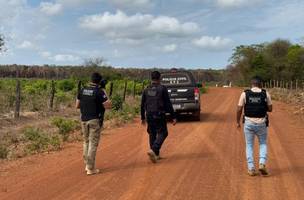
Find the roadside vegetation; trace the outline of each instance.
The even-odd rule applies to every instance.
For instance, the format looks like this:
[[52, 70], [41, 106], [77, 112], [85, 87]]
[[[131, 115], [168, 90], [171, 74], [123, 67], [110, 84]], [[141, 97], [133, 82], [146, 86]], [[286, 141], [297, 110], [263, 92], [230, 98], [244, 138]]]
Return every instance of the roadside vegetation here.
[[[62, 149], [66, 143], [77, 142], [82, 141], [81, 130], [80, 123], [78, 117], [74, 116], [68, 117], [56, 117], [46, 118], [47, 120], [46, 125], [29, 125], [14, 133], [8, 132], [1, 136], [0, 145], [0, 159], [15, 159], [39, 153], [46, 153]], [[104, 129], [107, 129], [117, 127], [132, 121], [135, 117], [139, 115], [140, 109], [140, 97], [138, 96], [134, 97], [128, 96], [124, 102], [122, 97], [118, 95], [114, 95], [112, 98], [113, 104], [113, 109], [106, 112], [104, 124]]]
[[304, 80], [304, 49], [303, 44], [294, 44], [287, 40], [279, 39], [269, 43], [256, 44], [250, 45], [241, 45], [235, 48], [230, 60], [232, 64], [227, 67], [227, 78], [237, 85], [244, 86], [248, 85], [251, 77], [257, 75], [261, 77], [265, 82], [272, 80], [283, 81], [289, 81]]
[[271, 94], [273, 99], [279, 101], [287, 103], [292, 105], [296, 108], [295, 109], [293, 112], [293, 114], [297, 115], [303, 119], [304, 119], [304, 90], [290, 90], [282, 88], [272, 88], [274, 89], [270, 89]]

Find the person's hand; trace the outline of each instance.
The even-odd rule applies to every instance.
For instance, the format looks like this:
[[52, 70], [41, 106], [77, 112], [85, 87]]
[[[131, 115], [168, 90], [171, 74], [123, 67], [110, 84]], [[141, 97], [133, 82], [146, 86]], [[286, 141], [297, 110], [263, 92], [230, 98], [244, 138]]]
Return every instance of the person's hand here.
[[177, 121], [177, 119], [173, 119], [172, 123], [174, 127], [176, 125]]
[[103, 103], [105, 109], [111, 109], [112, 107], [112, 102], [109, 100], [107, 100], [107, 101]]
[[146, 124], [146, 120], [141, 120], [141, 123], [144, 127]]

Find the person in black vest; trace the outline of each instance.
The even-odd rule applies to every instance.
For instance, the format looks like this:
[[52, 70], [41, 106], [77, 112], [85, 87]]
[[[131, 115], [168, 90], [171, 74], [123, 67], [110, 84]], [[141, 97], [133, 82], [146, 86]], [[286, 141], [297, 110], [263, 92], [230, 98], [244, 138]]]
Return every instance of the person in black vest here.
[[259, 170], [262, 176], [268, 176], [268, 172], [266, 168], [267, 154], [267, 141], [268, 129], [267, 131], [268, 123], [268, 117], [267, 112], [272, 112], [272, 105], [271, 98], [269, 94], [265, 89], [261, 89], [261, 79], [258, 77], [254, 77], [251, 82], [252, 86], [251, 90], [246, 90], [242, 93], [238, 103], [237, 116], [237, 126], [240, 127], [241, 115], [244, 107], [244, 130], [246, 142], [246, 151], [248, 170], [248, 175], [253, 176], [258, 175], [255, 169], [254, 158], [254, 139], [256, 135], [258, 137], [259, 145]]
[[83, 149], [83, 156], [85, 164], [85, 168], [87, 175], [91, 175], [96, 174], [100, 172], [100, 170], [95, 168], [95, 161], [96, 153], [100, 138], [101, 129], [103, 124], [105, 109], [111, 107], [111, 102], [109, 101], [105, 91], [101, 86], [102, 80], [102, 76], [98, 73], [93, 73], [91, 77], [91, 81], [88, 86], [84, 87], [78, 94], [76, 104], [76, 108], [80, 108], [81, 114], [81, 122], [82, 132], [84, 140]]
[[160, 150], [165, 140], [168, 135], [167, 123], [166, 118], [166, 113], [170, 113], [173, 120], [173, 125], [176, 125], [177, 120], [169, 97], [168, 91], [166, 87], [160, 84], [160, 79], [161, 75], [159, 71], [155, 71], [151, 73], [152, 84], [143, 91], [141, 105], [141, 117], [142, 123], [144, 126], [147, 120], [148, 126], [147, 131], [149, 134], [150, 151], [148, 153], [150, 160], [155, 164], [160, 158]]

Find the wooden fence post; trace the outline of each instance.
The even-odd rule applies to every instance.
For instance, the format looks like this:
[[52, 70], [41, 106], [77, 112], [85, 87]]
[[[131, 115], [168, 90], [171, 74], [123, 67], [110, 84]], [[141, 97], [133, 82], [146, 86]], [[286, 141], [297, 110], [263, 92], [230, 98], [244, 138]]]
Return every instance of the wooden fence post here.
[[295, 87], [297, 93], [298, 90], [298, 81], [297, 79], [295, 85], [296, 83]]
[[55, 93], [55, 83], [53, 79], [51, 82], [51, 93], [49, 105], [49, 109], [52, 110], [53, 108]]
[[15, 107], [14, 118], [16, 119], [20, 117], [20, 113], [21, 97], [21, 86], [20, 81], [21, 80], [17, 79], [16, 88], [16, 96]]
[[277, 79], [277, 83], [275, 84], [277, 84], [277, 88], [279, 88], [279, 81]]
[[269, 87], [272, 88], [272, 80], [270, 80], [269, 83]]
[[293, 88], [293, 81], [289, 82], [291, 83], [290, 86], [290, 90], [294, 89]]
[[125, 83], [123, 97], [123, 101], [127, 100], [126, 99], [127, 87], [128, 82], [126, 79]]
[[110, 84], [110, 89], [109, 96], [112, 97], [113, 92], [113, 88], [114, 84], [112, 81]]

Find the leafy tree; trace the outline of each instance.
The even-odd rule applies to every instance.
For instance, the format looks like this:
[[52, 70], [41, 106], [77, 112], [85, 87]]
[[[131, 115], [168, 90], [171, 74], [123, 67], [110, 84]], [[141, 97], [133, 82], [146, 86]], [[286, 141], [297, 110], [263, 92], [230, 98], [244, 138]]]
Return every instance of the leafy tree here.
[[236, 47], [230, 60], [232, 64], [227, 67], [227, 71], [228, 77], [232, 78], [233, 81], [241, 84], [248, 83], [250, 78], [256, 75], [260, 76], [263, 80], [267, 81], [272, 79], [275, 80], [283, 80], [304, 79], [304, 47], [300, 45], [296, 44], [292, 44], [287, 40], [278, 39], [274, 41], [269, 43], [256, 44], [247, 46], [243, 45]]
[[287, 60], [290, 67], [289, 67], [291, 72], [293, 74], [291, 78], [294, 79], [302, 79], [304, 76], [304, 49], [302, 46], [298, 45], [294, 45], [289, 48], [287, 56]]

